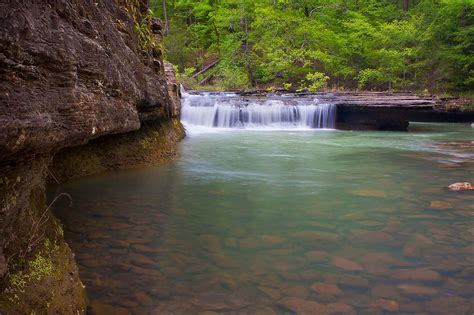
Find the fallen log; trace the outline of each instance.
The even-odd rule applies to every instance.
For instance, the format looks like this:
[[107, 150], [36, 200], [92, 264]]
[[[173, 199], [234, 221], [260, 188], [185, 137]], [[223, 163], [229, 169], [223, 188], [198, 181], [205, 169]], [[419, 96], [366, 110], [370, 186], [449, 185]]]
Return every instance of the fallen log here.
[[202, 68], [201, 70], [194, 74], [192, 76], [193, 79], [197, 78], [200, 75], [206, 72], [218, 64], [220, 60], [219, 59]]

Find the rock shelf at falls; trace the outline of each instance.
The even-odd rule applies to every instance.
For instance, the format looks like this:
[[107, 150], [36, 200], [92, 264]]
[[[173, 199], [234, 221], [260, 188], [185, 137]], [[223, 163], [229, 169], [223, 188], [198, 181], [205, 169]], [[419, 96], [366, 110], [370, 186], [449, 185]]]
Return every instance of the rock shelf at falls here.
[[188, 91], [182, 90], [183, 104], [181, 119], [186, 125], [217, 128], [276, 129], [333, 129], [356, 130], [395, 130], [406, 131], [410, 121], [435, 122], [467, 122], [474, 121], [474, 111], [447, 111], [443, 109], [444, 101], [434, 97], [422, 97], [409, 93], [353, 92], [319, 93], [281, 93], [253, 92], [222, 92]]

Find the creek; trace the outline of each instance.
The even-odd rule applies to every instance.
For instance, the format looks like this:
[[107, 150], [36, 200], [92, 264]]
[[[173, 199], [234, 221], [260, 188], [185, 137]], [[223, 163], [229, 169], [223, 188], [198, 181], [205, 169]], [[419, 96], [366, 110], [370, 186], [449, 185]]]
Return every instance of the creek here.
[[222, 97], [196, 96], [185, 99], [182, 118], [189, 136], [179, 145], [180, 157], [166, 165], [153, 168], [94, 176], [51, 188], [51, 196], [63, 192], [71, 194], [73, 205], [57, 203], [54, 212], [65, 226], [65, 237], [74, 252], [92, 307], [139, 314], [196, 314], [207, 310], [224, 314], [281, 314], [311, 310], [311, 314], [338, 312], [356, 313], [384, 312], [468, 314], [474, 297], [474, 256], [473, 237], [474, 191], [452, 192], [446, 188], [451, 182], [474, 181], [474, 130], [467, 124], [442, 124], [410, 123], [409, 132], [356, 132], [332, 130], [331, 108], [312, 99], [309, 105], [295, 104], [285, 108], [282, 100], [260, 100], [266, 108], [251, 103], [242, 109], [233, 105], [231, 95]]

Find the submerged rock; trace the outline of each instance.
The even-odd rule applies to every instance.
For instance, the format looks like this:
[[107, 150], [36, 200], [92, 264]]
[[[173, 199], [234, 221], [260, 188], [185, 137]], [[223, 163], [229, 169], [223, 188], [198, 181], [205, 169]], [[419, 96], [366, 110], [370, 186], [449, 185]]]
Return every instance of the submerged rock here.
[[331, 263], [332, 265], [341, 269], [352, 271], [361, 271], [365, 269], [361, 266], [361, 265], [357, 263], [342, 257], [336, 256], [331, 259]]
[[328, 232], [308, 231], [299, 231], [301, 232], [296, 232], [292, 234], [293, 237], [298, 238], [305, 239], [303, 240], [317, 242], [321, 241], [334, 242], [339, 240], [339, 235], [335, 233]]
[[281, 294], [279, 290], [274, 288], [260, 286], [258, 289], [265, 293], [267, 296], [274, 300], [279, 300], [281, 296]]
[[429, 301], [425, 303], [425, 309], [431, 313], [436, 314], [472, 314], [473, 309], [469, 300], [459, 297], [449, 297], [445, 296]]
[[213, 292], [208, 292], [197, 295], [191, 301], [191, 303], [206, 310], [221, 311], [229, 311], [236, 310], [240, 309], [249, 305], [249, 303], [243, 299], [237, 296], [229, 295], [223, 293]]
[[137, 292], [134, 296], [136, 300], [141, 304], [139, 305], [144, 305], [148, 306], [153, 304], [153, 299], [145, 293], [143, 292]]
[[376, 303], [382, 310], [390, 312], [398, 312], [400, 308], [400, 306], [398, 302], [393, 300], [383, 299], [378, 299], [376, 302]]
[[356, 314], [356, 313], [355, 309], [351, 306], [346, 304], [340, 303], [331, 303], [326, 305], [326, 310], [327, 314], [345, 314], [349, 315]]
[[396, 280], [409, 281], [417, 281], [434, 282], [441, 281], [441, 275], [437, 272], [433, 270], [426, 268], [418, 268], [414, 269], [399, 270], [395, 271], [391, 274], [391, 278]]
[[398, 285], [397, 287], [403, 294], [411, 296], [420, 296], [424, 297], [429, 296], [434, 296], [438, 294], [439, 292], [438, 290], [430, 287], [418, 285], [410, 284], [401, 284], [403, 285]]
[[442, 210], [451, 209], [453, 208], [451, 204], [449, 202], [443, 201], [432, 201], [430, 205], [430, 208], [436, 210]]
[[293, 312], [299, 315], [310, 315], [327, 314], [326, 307], [322, 304], [316, 302], [303, 299], [299, 298], [291, 297], [292, 298], [287, 298], [280, 301], [279, 304], [280, 306]]
[[281, 244], [285, 242], [285, 238], [279, 236], [271, 235], [263, 235], [261, 238], [263, 246], [270, 247], [275, 246]]
[[345, 287], [350, 287], [354, 288], [367, 289], [369, 288], [369, 281], [365, 278], [360, 276], [352, 275], [341, 275], [338, 279], [338, 284]]
[[312, 290], [318, 294], [322, 295], [326, 295], [339, 296], [343, 295], [343, 291], [336, 285], [335, 284], [321, 283], [316, 283], [311, 286]]
[[329, 256], [329, 254], [327, 252], [323, 251], [310, 251], [305, 254], [305, 258], [310, 261], [313, 262], [319, 262], [327, 260], [327, 259]]

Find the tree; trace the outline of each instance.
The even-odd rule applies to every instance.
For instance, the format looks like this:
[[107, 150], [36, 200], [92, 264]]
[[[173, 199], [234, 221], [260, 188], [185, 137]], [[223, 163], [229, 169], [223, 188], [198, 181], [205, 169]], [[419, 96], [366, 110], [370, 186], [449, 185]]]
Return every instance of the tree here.
[[168, 35], [165, 39], [166, 58], [178, 65], [180, 71], [189, 68], [201, 69], [219, 59], [219, 64], [200, 76], [197, 81], [205, 81], [225, 87], [240, 88], [251, 86], [265, 87], [284, 84], [295, 87], [308, 83], [308, 75], [321, 72], [327, 78], [326, 85], [336, 87], [374, 89], [428, 89], [434, 91], [465, 91], [473, 88], [473, 47], [474, 39], [473, 0], [360, 0], [356, 1], [302, 0], [174, 0], [157, 7], [155, 14], [170, 22]]

